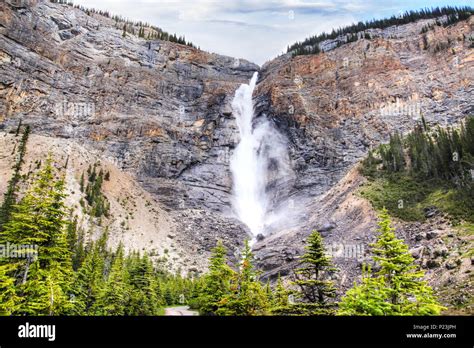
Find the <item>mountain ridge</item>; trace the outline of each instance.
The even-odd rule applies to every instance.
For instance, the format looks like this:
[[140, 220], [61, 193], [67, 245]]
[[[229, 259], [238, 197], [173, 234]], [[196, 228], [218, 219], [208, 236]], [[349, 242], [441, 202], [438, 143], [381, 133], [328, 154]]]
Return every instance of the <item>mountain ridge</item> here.
[[[128, 250], [157, 250], [157, 257], [166, 257], [171, 270], [196, 273], [206, 270], [209, 251], [221, 238], [234, 259], [249, 230], [233, 217], [230, 207], [232, 187], [228, 161], [238, 141], [238, 134], [230, 103], [239, 84], [247, 83], [255, 70], [261, 75], [254, 97], [256, 118], [266, 117], [288, 138], [290, 156], [297, 175], [295, 182], [273, 182], [269, 190], [282, 192], [305, 208], [292, 231], [278, 231], [255, 244], [256, 258], [266, 277], [274, 279], [278, 273], [287, 274], [302, 249], [304, 238], [314, 229], [320, 229], [328, 243], [356, 244], [357, 237], [366, 242], [372, 238], [376, 219], [374, 211], [365, 199], [353, 196], [362, 179], [353, 169], [371, 148], [386, 141], [393, 131], [407, 132], [424, 115], [429, 124], [456, 124], [473, 111], [472, 92], [474, 56], [469, 40], [473, 32], [474, 16], [446, 27], [438, 26], [423, 34], [420, 30], [430, 22], [417, 22], [398, 27], [399, 36], [394, 33], [348, 43], [322, 54], [299, 56], [283, 55], [260, 67], [245, 60], [208, 53], [191, 47], [159, 40], [150, 41], [131, 35], [122, 36], [122, 30], [114, 27], [111, 20], [62, 5], [40, 2], [31, 7], [15, 9], [3, 3], [0, 19], [0, 127], [4, 132], [4, 143], [13, 146], [15, 139], [11, 135], [21, 122], [32, 126], [34, 149], [28, 149], [33, 155], [42, 148], [46, 153], [52, 145], [73, 143], [69, 156], [78, 160], [70, 162], [70, 190], [76, 192], [85, 164], [92, 165], [98, 160], [111, 171], [113, 179], [122, 180], [122, 188], [133, 187], [134, 192], [125, 203], [120, 190], [107, 184], [103, 191], [117, 211], [100, 225], [76, 209], [76, 214], [84, 218], [83, 228], [95, 230], [92, 239], [109, 223], [112, 247], [122, 242]], [[343, 284], [350, 284], [359, 275], [358, 260], [341, 260]], [[1, 160], [3, 166], [2, 179], [8, 180], [10, 173], [7, 169], [14, 158], [6, 144]], [[408, 236], [413, 226], [400, 223], [400, 234]], [[157, 231], [152, 231], [155, 218], [164, 220]], [[88, 160], [79, 160], [83, 152], [92, 154]], [[423, 229], [435, 228], [430, 221]], [[343, 239], [345, 230], [353, 232]], [[146, 207], [145, 195], [152, 206]], [[430, 270], [430, 278], [439, 269]], [[446, 226], [446, 233], [456, 233]]]

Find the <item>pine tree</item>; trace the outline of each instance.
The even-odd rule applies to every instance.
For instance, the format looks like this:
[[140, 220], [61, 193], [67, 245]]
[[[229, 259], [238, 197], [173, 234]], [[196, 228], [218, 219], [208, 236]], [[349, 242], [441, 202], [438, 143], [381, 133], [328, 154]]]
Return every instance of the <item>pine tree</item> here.
[[121, 244], [116, 252], [109, 276], [104, 287], [100, 291], [97, 300], [94, 305], [95, 313], [98, 315], [114, 315], [123, 316], [126, 312], [126, 306], [129, 300], [130, 292], [128, 285], [128, 274], [125, 266], [123, 246]]
[[84, 192], [84, 173], [82, 173], [80, 179], [80, 191], [83, 192]]
[[379, 217], [379, 227], [378, 231], [379, 235], [376, 242], [371, 245], [373, 254], [374, 261], [378, 263], [381, 269], [375, 274], [384, 278], [391, 304], [395, 308], [395, 312], [402, 314], [418, 314], [422, 315], [435, 314], [439, 314], [441, 308], [434, 297], [432, 289], [422, 280], [424, 273], [414, 263], [414, 259], [409, 252], [408, 247], [402, 240], [396, 238], [387, 210], [384, 208]]
[[35, 245], [39, 248], [37, 258], [30, 257], [21, 261], [17, 271], [18, 293], [21, 298], [17, 314], [44, 315], [62, 314], [70, 309], [70, 304], [68, 294], [72, 270], [65, 232], [65, 218], [66, 210], [63, 202], [64, 196], [64, 179], [55, 179], [51, 156], [49, 156], [43, 169], [40, 170], [32, 187], [14, 208], [10, 219], [4, 226], [4, 231], [0, 233], [0, 239], [10, 243], [20, 245]]
[[213, 250], [210, 259], [209, 272], [203, 276], [203, 285], [197, 300], [200, 313], [206, 315], [210, 315], [215, 314], [221, 305], [221, 300], [230, 293], [230, 282], [235, 273], [227, 264], [226, 257], [226, 250], [221, 241], [219, 241]]
[[271, 302], [271, 310], [272, 314], [283, 315], [292, 311], [288, 308], [291, 304], [288, 297], [292, 294], [292, 291], [286, 289], [281, 278], [280, 274], [278, 274], [277, 282], [272, 295]]
[[391, 135], [389, 144], [384, 145], [380, 146], [380, 152], [382, 159], [383, 163], [383, 167], [387, 170], [391, 172], [398, 172], [404, 169], [405, 165], [404, 153], [403, 148], [403, 142], [401, 137], [398, 133], [394, 133], [396, 134]]
[[51, 156], [49, 156], [43, 169], [38, 173], [37, 178], [31, 189], [27, 192], [18, 205], [16, 205], [10, 221], [4, 226], [4, 230], [0, 235], [8, 241], [14, 243], [32, 245], [37, 244], [41, 248], [39, 258], [42, 266], [47, 266], [49, 261], [58, 260], [66, 260], [68, 255], [65, 228], [66, 222], [65, 217], [66, 213], [66, 209], [63, 201], [65, 196], [64, 189], [64, 180], [60, 179], [56, 180]]
[[246, 316], [263, 315], [268, 312], [269, 305], [266, 291], [258, 279], [258, 274], [255, 270], [253, 264], [253, 255], [248, 241], [246, 241], [242, 255], [241, 265], [239, 271], [235, 273], [231, 281], [230, 293], [221, 299], [219, 309], [215, 312], [220, 315], [242, 315]]
[[16, 280], [14, 276], [15, 272], [17, 268], [17, 265], [13, 263], [8, 263], [6, 264], [0, 264], [0, 316], [6, 316], [11, 315], [16, 312], [19, 299], [16, 293], [15, 284]]
[[295, 304], [292, 308], [299, 311], [303, 314], [315, 315], [320, 314], [333, 314], [333, 309], [334, 305], [332, 302], [336, 295], [336, 290], [333, 281], [326, 279], [336, 270], [332, 265], [330, 258], [325, 253], [322, 237], [317, 231], [313, 231], [308, 238], [306, 248], [306, 253], [301, 257], [300, 268], [296, 269], [294, 273], [295, 281], [292, 283], [299, 288], [298, 296], [302, 298], [302, 302]]
[[[26, 147], [30, 132], [30, 127], [26, 126], [18, 147], [17, 152], [17, 157], [15, 163], [13, 167], [13, 173], [12, 177], [9, 182], [5, 193], [4, 194], [4, 199], [2, 204], [0, 207], [0, 231], [2, 231], [4, 224], [9, 221], [13, 208], [16, 202], [17, 196], [18, 185], [20, 181], [21, 177], [20, 173], [24, 160], [24, 156], [26, 152]], [[16, 132], [18, 133], [20, 129], [20, 124]], [[0, 240], [1, 242], [1, 235]]]
[[128, 261], [129, 263], [128, 269], [129, 277], [130, 297], [126, 309], [126, 314], [131, 315], [156, 315], [161, 304], [156, 291], [157, 287], [153, 272], [153, 267], [146, 253], [142, 258], [137, 254], [130, 256]]
[[[414, 259], [408, 251], [408, 247], [401, 239], [397, 239], [391, 224], [390, 218], [385, 208], [379, 216], [379, 225], [377, 241], [371, 245], [373, 254], [373, 258], [380, 268], [373, 276], [365, 274], [361, 285], [356, 285], [342, 300], [340, 306], [341, 310], [340, 314], [369, 315], [438, 315], [443, 308], [437, 301], [430, 286], [423, 279], [424, 273], [414, 263]], [[371, 294], [370, 303], [367, 302], [367, 293]]]
[[375, 315], [379, 316], [384, 315], [393, 315], [391, 307], [388, 301], [388, 292], [386, 291], [385, 284], [382, 277], [372, 277], [371, 270], [364, 265], [362, 275], [362, 280], [360, 285], [354, 282], [354, 286], [345, 293], [339, 304], [338, 315]]
[[29, 267], [29, 272], [27, 281], [23, 284], [19, 286], [19, 291], [21, 298], [18, 308], [15, 314], [28, 315], [64, 315], [70, 313], [73, 307], [69, 294], [70, 284], [70, 272], [64, 272], [64, 265], [60, 262], [54, 261], [50, 262], [48, 268], [41, 268], [41, 262], [37, 260], [32, 263]]
[[83, 261], [85, 256], [84, 241], [84, 231], [78, 225], [77, 216], [69, 220], [67, 224], [67, 230], [66, 234], [67, 238], [68, 248], [71, 254], [71, 258], [73, 270], [77, 271], [81, 265]]
[[74, 304], [74, 314], [79, 315], [94, 315], [93, 307], [100, 293], [104, 286], [105, 261], [110, 256], [106, 248], [107, 233], [105, 232], [97, 242], [90, 245], [88, 251], [82, 264], [76, 273], [72, 289]]

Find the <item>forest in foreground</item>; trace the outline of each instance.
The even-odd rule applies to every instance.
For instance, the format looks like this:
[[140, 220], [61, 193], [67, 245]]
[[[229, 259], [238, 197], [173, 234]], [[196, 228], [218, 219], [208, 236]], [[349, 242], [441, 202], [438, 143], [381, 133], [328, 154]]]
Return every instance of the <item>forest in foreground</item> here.
[[[19, 139], [13, 171], [0, 211], [0, 243], [3, 247], [3, 256], [0, 260], [0, 314], [5, 315], [163, 315], [163, 307], [185, 304], [205, 315], [439, 315], [445, 308], [439, 302], [433, 290], [423, 278], [424, 273], [409, 252], [407, 244], [397, 237], [390, 216], [409, 220], [418, 218], [419, 203], [429, 196], [421, 183], [429, 181], [431, 190], [442, 187], [452, 200], [452, 204], [446, 201], [445, 212], [453, 218], [454, 223], [472, 222], [473, 193], [472, 166], [474, 155], [474, 118], [469, 116], [459, 129], [431, 129], [423, 122], [405, 137], [395, 133], [388, 142], [374, 150], [361, 165], [360, 171], [370, 180], [362, 193], [380, 210], [376, 242], [370, 245], [372, 260], [363, 266], [361, 279], [343, 294], [339, 294], [334, 276], [338, 271], [325, 251], [323, 237], [315, 230], [307, 239], [305, 252], [299, 259], [299, 264], [286, 279], [279, 277], [274, 283], [260, 281], [260, 271], [254, 267], [252, 251], [247, 241], [237, 264], [230, 264], [225, 247], [219, 241], [210, 256], [208, 272], [199, 277], [184, 277], [161, 268], [160, 260], [139, 252], [126, 253], [122, 245], [111, 251], [107, 246], [107, 233], [94, 242], [80, 228], [65, 203], [64, 173], [67, 163], [56, 163], [50, 154], [43, 163], [37, 160], [37, 168], [22, 175], [23, 158], [27, 149], [30, 127], [19, 125], [16, 134]], [[81, 178], [81, 189], [86, 199], [80, 203], [88, 213], [97, 217], [106, 216], [110, 209], [100, 187], [109, 175], [93, 166]], [[395, 192], [403, 196], [403, 190], [393, 189], [393, 185], [420, 188], [415, 200], [405, 199], [410, 208], [397, 213], [399, 197], [389, 196]], [[373, 190], [375, 183], [388, 187], [381, 190]]]

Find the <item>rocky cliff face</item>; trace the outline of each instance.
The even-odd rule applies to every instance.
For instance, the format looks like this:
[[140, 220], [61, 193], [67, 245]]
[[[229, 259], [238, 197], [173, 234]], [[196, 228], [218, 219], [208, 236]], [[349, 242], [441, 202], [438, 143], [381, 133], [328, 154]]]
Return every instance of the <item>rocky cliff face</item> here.
[[8, 131], [20, 122], [31, 125], [35, 133], [52, 137], [73, 139], [87, 147], [101, 152], [102, 158], [110, 160], [119, 169], [131, 174], [140, 185], [162, 203], [172, 212], [189, 248], [204, 258], [218, 236], [228, 241], [232, 249], [240, 245], [246, 234], [243, 227], [236, 221], [221, 214], [229, 205], [231, 183], [228, 168], [229, 153], [237, 141], [235, 124], [229, 104], [237, 87], [248, 80], [259, 67], [249, 62], [200, 51], [196, 49], [160, 40], [148, 41], [129, 34], [125, 38], [111, 19], [67, 6], [43, 1], [19, 8], [2, 2], [0, 22], [0, 117], [2, 128]]
[[473, 111], [472, 99], [474, 70], [474, 54], [468, 40], [474, 28], [474, 17], [448, 28], [438, 27], [426, 34], [420, 33], [422, 27], [433, 21], [425, 20], [403, 26], [388, 28], [373, 39], [361, 39], [323, 54], [292, 57], [286, 55], [267, 63], [262, 70], [262, 78], [257, 91], [257, 113], [272, 119], [281, 131], [289, 137], [292, 159], [299, 176], [294, 191], [303, 190], [313, 196], [323, 193], [343, 176], [351, 166], [363, 157], [370, 148], [387, 140], [388, 134], [398, 131], [403, 133], [411, 129], [422, 116], [431, 124], [449, 125], [455, 123]]
[[[230, 213], [231, 181], [228, 162], [239, 139], [230, 104], [237, 86], [248, 81], [255, 70], [261, 73], [255, 96], [257, 117], [268, 117], [288, 139], [291, 162], [295, 175], [291, 181], [278, 183], [276, 199], [293, 203], [287, 209], [299, 209], [293, 228], [278, 231], [255, 244], [256, 257], [267, 278], [287, 273], [302, 249], [304, 239], [315, 227], [322, 232], [328, 243], [367, 245], [373, 238], [376, 218], [369, 203], [355, 194], [363, 179], [352, 168], [371, 148], [386, 140], [391, 132], [409, 130], [422, 115], [430, 124], [452, 124], [473, 111], [474, 54], [468, 39], [473, 34], [474, 17], [445, 28], [438, 26], [424, 34], [419, 33], [429, 20], [371, 32], [372, 40], [361, 39], [318, 55], [278, 57], [261, 68], [251, 63], [160, 40], [145, 40], [130, 34], [123, 35], [121, 25], [106, 17], [46, 1], [26, 2], [21, 7], [3, 2], [0, 6], [0, 126], [5, 133], [15, 129], [20, 121], [31, 126], [39, 140], [34, 143], [46, 153], [54, 140], [78, 161], [72, 165], [70, 189], [76, 186], [84, 164], [100, 160], [122, 179], [122, 184], [106, 188], [106, 195], [118, 205], [110, 220], [114, 244], [123, 241], [128, 248], [163, 251], [169, 247], [175, 262], [185, 270], [203, 270], [210, 249], [217, 239], [223, 239], [233, 255], [247, 235], [247, 229]], [[123, 198], [118, 191], [132, 187], [130, 200], [152, 208], [140, 210], [139, 218], [130, 220], [131, 231], [120, 228]], [[337, 261], [344, 271], [339, 275], [341, 284], [350, 285], [358, 273], [360, 260], [341, 258]], [[413, 228], [424, 233], [435, 227], [399, 225], [400, 233], [411, 241]], [[8, 178], [9, 170], [3, 170], [1, 179]], [[6, 151], [1, 161], [9, 161]], [[448, 234], [452, 231], [439, 222]], [[330, 41], [322, 47], [332, 48]]]
[[[421, 29], [435, 20], [427, 20], [377, 31], [371, 40], [361, 39], [322, 54], [292, 57], [284, 55], [263, 66], [256, 99], [257, 116], [271, 118], [281, 132], [289, 138], [291, 156], [296, 177], [288, 196], [305, 203], [295, 227], [275, 234], [257, 243], [254, 247], [259, 266], [267, 277], [288, 273], [295, 264], [296, 257], [302, 253], [305, 239], [312, 230], [316, 229], [324, 235], [326, 244], [334, 249], [343, 248], [334, 258], [341, 270], [337, 278], [342, 287], [350, 287], [368, 253], [368, 244], [373, 241], [376, 228], [376, 216], [369, 203], [356, 194], [364, 181], [355, 168], [357, 162], [367, 154], [368, 150], [387, 140], [390, 133], [409, 131], [423, 116], [430, 125], [453, 125], [473, 112], [474, 52], [468, 39], [474, 31], [474, 16], [468, 20], [446, 28], [438, 26], [422, 35]], [[456, 276], [447, 271], [454, 259], [446, 257], [444, 261], [428, 262], [434, 254], [434, 249], [446, 249], [444, 254], [454, 256], [458, 251], [457, 243], [471, 243], [462, 238], [444, 243], [441, 236], [458, 234], [446, 222], [435, 219], [423, 224], [397, 223], [398, 232], [411, 246], [425, 268], [431, 268], [428, 273], [435, 287], [442, 287], [453, 282]], [[456, 273], [460, 283], [471, 282], [464, 272], [471, 266], [470, 259], [465, 259]], [[432, 232], [438, 237], [428, 242], [432, 251], [420, 256], [420, 248], [424, 248], [421, 235]], [[323, 47], [332, 48], [330, 41], [321, 43]]]
[[464, 21], [452, 27], [445, 28], [437, 26], [426, 34], [420, 34], [421, 28], [434, 20], [427, 20], [379, 31], [377, 36], [370, 40], [362, 39], [322, 54], [292, 57], [285, 55], [264, 65], [257, 93], [257, 113], [272, 118], [279, 129], [290, 138], [292, 156], [295, 167], [299, 174], [296, 189], [303, 189], [313, 195], [318, 195], [337, 182], [351, 165], [367, 153], [368, 149], [386, 140], [389, 133], [396, 131], [404, 132], [412, 128], [423, 114], [429, 124], [452, 124], [473, 111], [472, 103], [474, 54], [468, 39], [474, 29], [474, 17]]

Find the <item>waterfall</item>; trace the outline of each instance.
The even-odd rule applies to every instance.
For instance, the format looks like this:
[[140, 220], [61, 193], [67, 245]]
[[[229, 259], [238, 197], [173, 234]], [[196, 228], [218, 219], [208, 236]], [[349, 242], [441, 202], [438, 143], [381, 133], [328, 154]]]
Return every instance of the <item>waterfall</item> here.
[[249, 84], [242, 84], [235, 93], [232, 103], [233, 114], [239, 130], [240, 140], [230, 160], [230, 165], [233, 181], [233, 197], [232, 201], [233, 209], [239, 219], [247, 225], [254, 237], [260, 234], [265, 235], [271, 230], [272, 225], [278, 225], [289, 214], [283, 214], [287, 203], [282, 205], [280, 196], [293, 176], [287, 149], [287, 141], [264, 116], [254, 120], [254, 107], [252, 97], [259, 74], [255, 72]]

